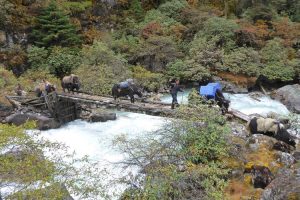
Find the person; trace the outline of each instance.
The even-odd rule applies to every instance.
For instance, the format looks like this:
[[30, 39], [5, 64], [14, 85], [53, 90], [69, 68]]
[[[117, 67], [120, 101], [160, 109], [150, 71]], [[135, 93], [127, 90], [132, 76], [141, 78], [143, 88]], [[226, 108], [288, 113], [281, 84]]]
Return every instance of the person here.
[[20, 83], [18, 83], [15, 89], [15, 93], [19, 96], [22, 96], [23, 95], [23, 91], [22, 87]]
[[45, 91], [49, 91], [51, 86], [51, 83], [44, 79], [42, 80], [43, 82], [45, 87]]
[[179, 84], [179, 80], [177, 79], [175, 79], [175, 82], [171, 82], [171, 86], [170, 91], [172, 98], [172, 102], [171, 109], [174, 109], [176, 104], [177, 106], [179, 105], [177, 99], [177, 94], [179, 91], [182, 92], [184, 91], [182, 90], [180, 85]]

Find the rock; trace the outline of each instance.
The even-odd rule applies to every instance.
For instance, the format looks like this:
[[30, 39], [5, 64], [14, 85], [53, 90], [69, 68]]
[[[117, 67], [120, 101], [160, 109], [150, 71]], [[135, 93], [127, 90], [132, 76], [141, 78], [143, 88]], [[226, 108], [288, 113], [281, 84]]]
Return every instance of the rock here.
[[265, 135], [259, 134], [254, 134], [248, 139], [247, 144], [252, 151], [256, 151], [261, 147], [265, 147], [271, 150], [272, 149], [274, 145], [277, 141], [276, 139]]
[[283, 152], [276, 152], [276, 154], [275, 154], [279, 162], [283, 164], [284, 166], [289, 167], [295, 163], [296, 161], [295, 159], [291, 154]]
[[234, 121], [233, 121], [229, 123], [231, 124], [230, 125], [232, 134], [234, 134], [236, 136], [244, 138], [248, 137], [249, 135], [248, 131], [246, 131], [246, 127], [242, 124], [238, 123]]
[[25, 121], [32, 120], [37, 121], [37, 128], [41, 130], [45, 130], [49, 129], [58, 128], [60, 125], [61, 124], [54, 119], [55, 118], [50, 118], [45, 116], [33, 113], [15, 113], [5, 118], [6, 123], [10, 123], [18, 126], [23, 124], [27, 122]]
[[0, 30], [0, 44], [1, 46], [6, 44], [6, 33], [4, 31]]
[[296, 161], [300, 161], [300, 151], [296, 151], [292, 154]]
[[242, 88], [238, 86], [233, 83], [232, 83], [225, 81], [218, 81], [220, 82], [222, 86], [222, 90], [223, 92], [234, 93], [248, 93], [248, 90], [246, 88]]
[[277, 175], [277, 176], [265, 189], [262, 194], [261, 199], [262, 200], [275, 200], [296, 199], [300, 199], [300, 170], [299, 168], [294, 170], [289, 169], [285, 169], [281, 170], [280, 171]]
[[6, 120], [4, 119], [13, 112], [13, 108], [11, 107], [0, 104], [0, 121]]
[[94, 122], [105, 122], [109, 120], [116, 120], [117, 116], [116, 118], [116, 113], [106, 112], [107, 111], [103, 111], [101, 112], [91, 113], [90, 118], [89, 116], [89, 121]]
[[245, 173], [251, 173], [252, 177], [252, 183], [255, 188], [260, 188], [264, 189], [265, 187], [269, 185], [274, 178], [273, 174], [271, 172], [268, 167], [262, 166], [254, 165], [249, 169], [245, 168]]
[[292, 147], [284, 142], [280, 141], [276, 142], [273, 146], [273, 149], [276, 150], [288, 153], [292, 152], [291, 151]]
[[281, 101], [284, 105], [286, 105], [288, 109], [292, 112], [294, 112], [300, 114], [300, 86], [299, 84], [295, 84], [293, 85], [287, 85], [278, 89], [278, 90], [271, 96], [277, 100]]

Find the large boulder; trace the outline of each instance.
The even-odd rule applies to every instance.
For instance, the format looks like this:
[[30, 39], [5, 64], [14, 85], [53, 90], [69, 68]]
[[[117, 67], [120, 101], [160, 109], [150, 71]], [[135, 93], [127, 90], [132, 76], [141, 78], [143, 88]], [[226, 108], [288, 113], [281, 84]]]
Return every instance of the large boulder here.
[[55, 118], [50, 118], [39, 114], [31, 113], [15, 113], [5, 118], [5, 121], [8, 123], [13, 124], [18, 126], [23, 124], [27, 122], [28, 120], [32, 120], [37, 122], [37, 128], [41, 130], [45, 130], [49, 129], [58, 128], [60, 125], [61, 124], [54, 119]]
[[294, 112], [300, 114], [300, 86], [299, 84], [296, 84], [292, 85], [287, 85], [278, 89], [272, 96], [277, 100], [281, 101], [284, 105], [286, 105], [288, 109], [292, 112]]
[[262, 194], [261, 199], [264, 200], [274, 200], [295, 199], [300, 199], [300, 170], [299, 168], [294, 170], [288, 169], [284, 169], [280, 170], [280, 171], [276, 177], [265, 189]]
[[100, 111], [102, 112], [97, 112], [91, 113], [90, 118], [89, 116], [89, 121], [94, 122], [105, 122], [109, 120], [116, 120], [117, 116], [116, 118], [116, 113], [109, 112], [105, 111]]
[[223, 92], [234, 93], [248, 93], [248, 89], [246, 88], [241, 87], [236, 85], [236, 84], [226, 81], [218, 81], [220, 82], [222, 86], [222, 90]]

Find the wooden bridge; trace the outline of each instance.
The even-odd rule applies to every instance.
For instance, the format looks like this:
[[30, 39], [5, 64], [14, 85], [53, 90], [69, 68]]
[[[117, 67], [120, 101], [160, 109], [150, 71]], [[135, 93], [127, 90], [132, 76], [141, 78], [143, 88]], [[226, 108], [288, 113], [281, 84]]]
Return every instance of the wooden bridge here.
[[[130, 100], [126, 99], [120, 99], [119, 101], [115, 101], [113, 97], [107, 96], [99, 96], [82, 93], [71, 94], [69, 93], [54, 93], [38, 98], [34, 98], [15, 96], [7, 96], [7, 98], [10, 102], [10, 103], [16, 107], [27, 106], [39, 107], [41, 109], [48, 109], [52, 116], [62, 123], [69, 122], [79, 118], [82, 110], [86, 111], [86, 107], [90, 111], [97, 108], [115, 109], [125, 111], [140, 113], [157, 116], [170, 116], [175, 112], [171, 108], [171, 104], [159, 102], [136, 99], [136, 103], [130, 103]], [[246, 115], [236, 110], [231, 109], [229, 113], [236, 117], [245, 121], [249, 121], [249, 116]]]
[[19, 108], [22, 106], [30, 106], [41, 109], [47, 109], [51, 114], [51, 115], [62, 123], [70, 122], [80, 117], [80, 111], [87, 111], [86, 107], [90, 111], [94, 109], [99, 108], [113, 109], [132, 112], [141, 113], [158, 116], [158, 115], [165, 116], [169, 116], [174, 112], [171, 108], [171, 104], [164, 103], [160, 102], [150, 101], [140, 99], [136, 99], [136, 103], [130, 103], [130, 100], [124, 98], [116, 101], [112, 97], [108, 96], [101, 96], [91, 95], [83, 93], [69, 94], [71, 93], [52, 93], [39, 98], [34, 98], [18, 96], [6, 96], [6, 97], [14, 107]]

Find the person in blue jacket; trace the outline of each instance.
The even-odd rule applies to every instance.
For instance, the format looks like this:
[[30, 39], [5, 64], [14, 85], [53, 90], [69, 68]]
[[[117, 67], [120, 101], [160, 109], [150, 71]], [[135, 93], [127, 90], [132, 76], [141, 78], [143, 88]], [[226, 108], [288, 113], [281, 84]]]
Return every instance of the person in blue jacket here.
[[177, 79], [175, 79], [175, 81], [170, 83], [171, 85], [170, 91], [172, 98], [172, 103], [171, 108], [174, 109], [175, 107], [176, 104], [178, 106], [177, 94], [179, 91], [182, 92], [184, 91], [182, 90], [180, 85], [179, 84], [179, 80]]

